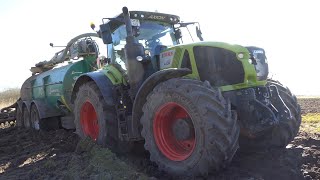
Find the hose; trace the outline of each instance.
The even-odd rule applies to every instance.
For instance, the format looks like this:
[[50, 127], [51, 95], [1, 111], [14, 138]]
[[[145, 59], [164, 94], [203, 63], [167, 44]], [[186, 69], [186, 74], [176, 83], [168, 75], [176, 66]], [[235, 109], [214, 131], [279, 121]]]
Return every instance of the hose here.
[[85, 37], [91, 36], [95, 37], [99, 37], [97, 33], [86, 33], [77, 36], [70, 40], [64, 50], [62, 50], [56, 53], [52, 59], [48, 61], [42, 61], [34, 65], [37, 67], [53, 66], [60, 63], [64, 62], [66, 59], [67, 54], [69, 51], [69, 49], [71, 46], [73, 44], [78, 40]]

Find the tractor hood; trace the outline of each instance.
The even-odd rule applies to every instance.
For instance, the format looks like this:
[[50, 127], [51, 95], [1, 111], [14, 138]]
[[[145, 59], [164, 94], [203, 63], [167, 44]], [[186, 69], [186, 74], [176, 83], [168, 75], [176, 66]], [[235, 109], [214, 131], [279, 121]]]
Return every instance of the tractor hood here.
[[[268, 65], [266, 59], [265, 52], [262, 48], [254, 47], [244, 47], [244, 46], [219, 42], [201, 41], [203, 42], [198, 42], [189, 44], [179, 45], [165, 49], [160, 54], [160, 69], [173, 68], [187, 68], [192, 69], [192, 73], [191, 78], [198, 78], [203, 81], [207, 80], [214, 86], [219, 87], [223, 91], [227, 91], [265, 85], [268, 74]], [[191, 65], [195, 63], [195, 66]]]

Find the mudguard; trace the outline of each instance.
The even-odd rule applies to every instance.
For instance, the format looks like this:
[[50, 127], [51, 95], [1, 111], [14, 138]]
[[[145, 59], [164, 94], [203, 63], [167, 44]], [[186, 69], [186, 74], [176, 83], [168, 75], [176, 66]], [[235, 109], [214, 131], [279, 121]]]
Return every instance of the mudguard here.
[[17, 108], [21, 109], [19, 110], [22, 111], [23, 101], [22, 102], [21, 98], [19, 98], [16, 103], [16, 108]]
[[112, 90], [114, 86], [108, 77], [103, 73], [98, 71], [94, 71], [94, 72], [85, 73], [78, 78], [74, 86], [72, 93], [72, 97], [71, 101], [73, 105], [74, 99], [75, 101], [76, 94], [78, 91], [80, 86], [85, 83], [90, 81], [94, 81], [97, 85], [106, 103], [111, 106], [115, 105], [114, 99], [112, 95]]
[[131, 131], [133, 138], [139, 138], [140, 136], [139, 125], [140, 127], [140, 119], [142, 115], [142, 108], [145, 103], [146, 103], [146, 99], [149, 93], [160, 83], [173, 78], [177, 78], [185, 76], [192, 73], [191, 69], [185, 68], [169, 68], [171, 69], [166, 69], [156, 72], [146, 79], [139, 89], [137, 95], [136, 93], [135, 99], [133, 104], [132, 117], [132, 121], [130, 126], [129, 124], [129, 131]]
[[22, 109], [21, 110], [23, 110], [25, 108], [27, 108], [27, 111], [30, 112], [31, 105], [31, 101], [29, 100], [24, 101], [22, 103], [22, 107], [21, 105]]
[[[34, 105], [36, 106], [39, 113], [39, 118], [41, 119], [46, 118], [59, 116], [63, 115], [61, 111], [58, 109], [49, 105], [45, 100], [33, 100], [31, 104], [31, 106]], [[30, 108], [29, 111], [30, 113]]]

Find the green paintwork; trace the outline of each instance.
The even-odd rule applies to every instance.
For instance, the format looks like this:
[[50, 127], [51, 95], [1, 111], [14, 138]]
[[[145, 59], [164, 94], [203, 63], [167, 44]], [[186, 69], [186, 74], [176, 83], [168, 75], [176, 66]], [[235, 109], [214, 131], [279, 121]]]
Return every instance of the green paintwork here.
[[52, 109], [56, 109], [57, 111], [61, 111], [60, 106], [63, 105], [71, 112], [72, 111], [71, 104], [71, 100], [73, 89], [77, 79], [83, 74], [97, 70], [105, 74], [111, 81], [115, 85], [123, 84], [127, 85], [123, 75], [113, 64], [109, 64], [98, 70], [96, 67], [96, 59], [95, 55], [85, 55], [82, 60], [61, 64], [61, 67], [57, 67], [39, 74], [35, 75], [31, 77], [26, 80], [23, 86], [25, 96], [22, 100], [37, 100], [44, 101], [46, 105]]
[[125, 79], [124, 78], [123, 74], [112, 64], [107, 64], [109, 65], [104, 66], [100, 71], [104, 73], [111, 81], [113, 85], [117, 85], [122, 84], [127, 85], [127, 83]]
[[[217, 47], [225, 49], [233, 52], [236, 53], [238, 60], [242, 63], [244, 70], [245, 74], [243, 83], [236, 84], [224, 86], [219, 87], [223, 91], [228, 91], [246, 88], [257, 86], [264, 86], [266, 83], [266, 81], [258, 81], [257, 78], [256, 71], [254, 65], [250, 64], [249, 61], [249, 56], [250, 58], [249, 51], [245, 47], [238, 45], [234, 45], [226, 43], [220, 42], [196, 42], [198, 43], [193, 43], [185, 45], [180, 45], [169, 48], [164, 51], [175, 50], [174, 58], [172, 64], [170, 68], [177, 68], [181, 67], [183, 56], [185, 50], [188, 50], [190, 57], [191, 64], [192, 70], [192, 74], [187, 75], [186, 77], [194, 79], [199, 79], [199, 74], [198, 72], [193, 50], [193, 47], [198, 46], [206, 46]], [[240, 59], [237, 55], [241, 53], [243, 54], [243, 58]]]
[[[95, 56], [86, 56], [83, 60], [77, 61], [61, 67], [53, 69], [49, 71], [41, 73], [31, 80], [31, 85], [32, 99], [40, 99], [45, 100], [50, 106], [58, 108], [58, 102], [63, 103], [71, 112], [70, 104], [72, 91], [77, 78], [82, 74], [96, 70], [94, 67], [95, 61]], [[244, 47], [239, 45], [235, 45], [219, 42], [199, 42], [185, 45], [180, 45], [169, 48], [164, 51], [175, 50], [175, 52], [172, 64], [170, 68], [177, 68], [181, 67], [182, 58], [185, 50], [188, 50], [190, 57], [192, 70], [192, 74], [187, 75], [188, 78], [199, 79], [199, 75], [193, 51], [193, 46], [207, 46], [223, 48], [235, 52], [238, 56], [239, 52], [243, 54], [243, 58], [237, 58], [241, 61], [244, 68], [245, 76], [243, 83], [224, 86], [220, 87], [222, 91], [228, 91], [240, 89], [257, 86], [262, 86], [266, 84], [266, 81], [259, 81], [258, 82], [254, 66], [248, 62], [249, 56], [249, 51]], [[98, 70], [105, 74], [111, 81], [114, 85], [127, 84], [122, 72], [113, 64], [109, 64]]]
[[71, 95], [75, 82], [79, 76], [83, 74], [94, 70], [95, 57], [91, 55], [92, 56], [87, 56], [83, 59], [75, 62], [71, 62], [64, 66], [52, 69], [52, 70], [44, 72], [40, 74], [35, 76], [31, 82], [31, 89], [32, 99], [39, 100], [44, 100], [50, 106], [58, 108], [58, 102], [61, 102], [70, 110]]

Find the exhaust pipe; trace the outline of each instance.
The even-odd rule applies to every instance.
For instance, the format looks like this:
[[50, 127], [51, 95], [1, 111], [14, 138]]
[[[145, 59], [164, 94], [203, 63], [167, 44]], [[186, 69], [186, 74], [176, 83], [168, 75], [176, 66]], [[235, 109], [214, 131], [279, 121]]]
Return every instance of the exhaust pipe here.
[[144, 49], [143, 45], [139, 43], [137, 39], [133, 36], [132, 27], [129, 12], [127, 7], [123, 7], [122, 9], [125, 23], [126, 27], [127, 36], [126, 39], [126, 44], [124, 49], [126, 58], [126, 64], [128, 75], [129, 82], [130, 86], [130, 91], [129, 91], [131, 99], [134, 100], [137, 93], [139, 89], [142, 84], [145, 72], [143, 65], [140, 61], [144, 58]]

